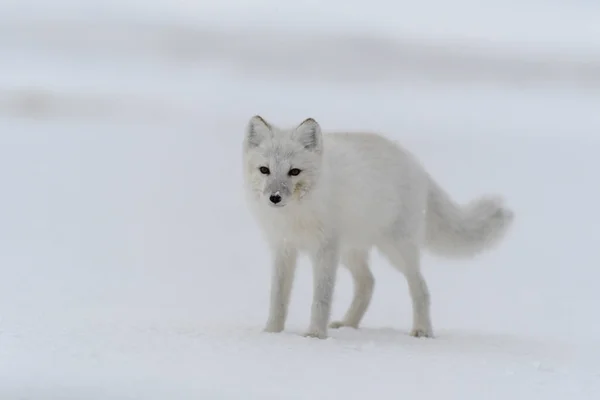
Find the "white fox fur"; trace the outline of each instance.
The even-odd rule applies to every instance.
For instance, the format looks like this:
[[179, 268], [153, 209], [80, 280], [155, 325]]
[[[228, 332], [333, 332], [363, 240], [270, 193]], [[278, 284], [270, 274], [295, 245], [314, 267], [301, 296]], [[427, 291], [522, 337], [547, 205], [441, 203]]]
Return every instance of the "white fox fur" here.
[[307, 252], [313, 263], [314, 285], [310, 324], [305, 336], [326, 338], [337, 268], [339, 261], [351, 272], [354, 282], [354, 298], [344, 318], [329, 325], [332, 329], [344, 326], [357, 328], [370, 303], [374, 286], [374, 279], [368, 264], [369, 251], [375, 246], [406, 277], [413, 306], [412, 336], [433, 337], [430, 315], [430, 295], [420, 270], [420, 249], [425, 248], [444, 256], [472, 256], [499, 243], [513, 219], [513, 213], [503, 205], [500, 198], [479, 199], [466, 206], [456, 205], [410, 153], [380, 135], [368, 133], [336, 133], [322, 134], [318, 122], [309, 118], [293, 129], [279, 129], [256, 115], [249, 120], [244, 139], [244, 175], [249, 204], [272, 250], [273, 262], [269, 316], [265, 328], [266, 332], [279, 332], [284, 329], [298, 252]]

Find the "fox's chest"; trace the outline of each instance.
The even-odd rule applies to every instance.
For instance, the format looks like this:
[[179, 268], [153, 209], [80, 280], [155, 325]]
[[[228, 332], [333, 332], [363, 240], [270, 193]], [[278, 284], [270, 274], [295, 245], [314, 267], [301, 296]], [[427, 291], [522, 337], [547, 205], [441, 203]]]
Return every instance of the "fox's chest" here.
[[297, 248], [309, 250], [315, 248], [322, 241], [326, 231], [326, 226], [322, 218], [312, 214], [297, 215], [283, 215], [276, 219], [270, 227], [271, 235], [277, 240], [289, 243]]

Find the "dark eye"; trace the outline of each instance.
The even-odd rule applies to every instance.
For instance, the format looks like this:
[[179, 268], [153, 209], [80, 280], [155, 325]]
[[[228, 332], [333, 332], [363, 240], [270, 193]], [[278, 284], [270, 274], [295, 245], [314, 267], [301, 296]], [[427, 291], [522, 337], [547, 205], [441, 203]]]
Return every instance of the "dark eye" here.
[[262, 174], [269, 175], [270, 173], [270, 171], [268, 167], [262, 166], [259, 169], [259, 170]]
[[289, 170], [288, 174], [291, 176], [296, 176], [300, 174], [301, 172], [301, 170], [297, 168], [293, 168]]

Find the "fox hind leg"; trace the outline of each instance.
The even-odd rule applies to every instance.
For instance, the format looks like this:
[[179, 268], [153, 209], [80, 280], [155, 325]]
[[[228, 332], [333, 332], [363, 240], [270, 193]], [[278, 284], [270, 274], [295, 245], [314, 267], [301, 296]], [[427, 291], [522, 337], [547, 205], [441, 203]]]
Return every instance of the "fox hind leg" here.
[[420, 254], [419, 247], [415, 244], [406, 240], [387, 240], [379, 245], [379, 249], [388, 259], [393, 266], [404, 274], [407, 281], [412, 303], [413, 315], [413, 325], [410, 335], [416, 337], [433, 337], [433, 332], [430, 315], [430, 294], [425, 280], [420, 270]]
[[357, 329], [371, 301], [374, 287], [374, 278], [370, 270], [368, 263], [368, 250], [360, 249], [352, 249], [344, 252], [341, 256], [342, 264], [348, 269], [352, 276], [354, 285], [354, 292], [352, 302], [345, 315], [341, 321], [335, 321], [330, 324], [330, 328], [352, 327]]

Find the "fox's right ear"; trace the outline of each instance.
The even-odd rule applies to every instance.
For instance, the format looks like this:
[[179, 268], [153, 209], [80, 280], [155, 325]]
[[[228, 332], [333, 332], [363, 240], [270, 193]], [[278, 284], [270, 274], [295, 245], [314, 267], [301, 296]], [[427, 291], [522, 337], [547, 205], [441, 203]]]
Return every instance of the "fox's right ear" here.
[[250, 148], [259, 146], [263, 140], [267, 138], [273, 134], [270, 124], [265, 121], [261, 116], [255, 115], [249, 120], [246, 130], [246, 146]]

